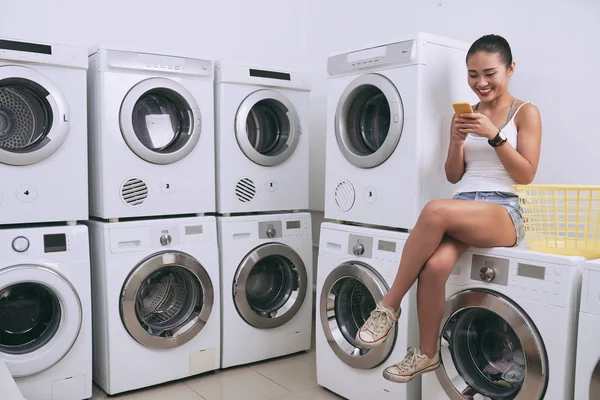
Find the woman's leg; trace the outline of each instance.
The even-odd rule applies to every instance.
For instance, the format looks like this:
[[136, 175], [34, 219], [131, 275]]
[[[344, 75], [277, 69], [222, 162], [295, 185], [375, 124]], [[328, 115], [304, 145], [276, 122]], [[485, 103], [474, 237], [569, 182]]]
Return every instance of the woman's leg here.
[[376, 347], [386, 340], [400, 313], [399, 307], [402, 299], [415, 282], [425, 264], [440, 245], [444, 236], [449, 236], [469, 246], [483, 247], [512, 246], [517, 238], [512, 220], [505, 208], [495, 203], [490, 202], [463, 200], [435, 200], [425, 206], [414, 228], [405, 243], [398, 271], [392, 286], [376, 309], [357, 333], [356, 340], [361, 347], [368, 349]]
[[418, 315], [420, 331], [420, 347], [421, 353], [433, 358], [438, 351], [438, 341], [440, 324], [445, 310], [445, 285], [448, 278], [461, 255], [465, 252], [468, 247], [467, 245], [448, 236], [444, 236], [440, 244], [432, 256], [428, 259], [419, 275], [418, 282], [417, 299]]
[[392, 286], [383, 299], [383, 303], [394, 310], [398, 309], [403, 298], [415, 281], [424, 265], [441, 243], [445, 234], [470, 246], [483, 247], [512, 246], [516, 239], [516, 234], [512, 220], [505, 208], [495, 203], [489, 202], [451, 199], [453, 200], [433, 200], [425, 206], [414, 228], [411, 232], [404, 246], [399, 268]]

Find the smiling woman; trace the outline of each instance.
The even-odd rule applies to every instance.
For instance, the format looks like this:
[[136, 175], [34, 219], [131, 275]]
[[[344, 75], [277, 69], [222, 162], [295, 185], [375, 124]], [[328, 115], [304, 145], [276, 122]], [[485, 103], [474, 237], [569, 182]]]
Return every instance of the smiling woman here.
[[498, 35], [487, 35], [474, 42], [467, 54], [468, 83], [480, 100], [473, 112], [453, 116], [450, 134], [451, 138], [445, 168], [448, 181], [459, 184], [453, 198], [434, 200], [425, 206], [404, 247], [400, 265], [393, 285], [357, 333], [356, 340], [361, 347], [371, 349], [384, 344], [401, 313], [400, 302], [418, 278], [417, 298], [421, 349], [410, 349], [404, 360], [384, 370], [384, 378], [396, 382], [407, 382], [422, 373], [435, 370], [440, 364], [438, 349], [438, 335], [445, 304], [445, 284], [457, 261], [469, 246], [481, 247], [514, 246], [522, 240], [524, 233], [521, 211], [513, 184], [529, 184], [536, 175], [541, 145], [541, 119], [538, 109], [530, 102], [519, 101], [508, 92], [509, 78], [516, 72], [509, 43]]

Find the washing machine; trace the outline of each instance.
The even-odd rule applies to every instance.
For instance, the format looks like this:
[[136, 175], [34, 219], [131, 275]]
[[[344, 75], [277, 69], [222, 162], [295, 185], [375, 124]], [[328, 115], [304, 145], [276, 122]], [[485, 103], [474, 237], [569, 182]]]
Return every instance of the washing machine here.
[[90, 215], [115, 222], [119, 218], [185, 214], [201, 214], [215, 211], [214, 120], [214, 84], [212, 62], [205, 60], [98, 48], [92, 50], [89, 59], [90, 68], [88, 81], [89, 93], [90, 173]]
[[101, 221], [88, 221], [92, 243], [92, 266], [94, 350], [94, 380], [108, 395], [150, 386], [218, 369], [220, 354], [220, 311], [218, 250], [215, 217], [186, 217], [109, 223]]
[[84, 220], [88, 219], [87, 113], [86, 100], [87, 49], [54, 44], [25, 42], [18, 40], [0, 39], [0, 177], [0, 225], [7, 224], [42, 222], [58, 222]]
[[386, 381], [382, 375], [385, 368], [403, 360], [409, 347], [418, 347], [419, 339], [416, 305], [416, 284], [403, 300], [401, 317], [390, 334], [390, 338], [377, 348], [369, 350], [360, 348], [355, 341], [356, 334], [389, 289], [396, 275], [407, 233], [324, 222], [321, 227], [317, 274], [316, 339], [317, 369], [317, 380], [320, 385], [350, 400], [377, 399], [396, 399], [421, 400], [421, 380], [419, 376], [405, 385]]
[[14, 227], [0, 229], [0, 331], [0, 360], [5, 363], [24, 397], [29, 400], [80, 400], [92, 397], [92, 328], [89, 243], [87, 227], [83, 225], [63, 226]]
[[222, 296], [222, 344], [221, 367], [225, 368], [277, 357], [310, 349], [311, 345], [312, 315], [312, 245], [311, 218], [309, 213], [282, 214], [218, 217], [220, 245]]
[[325, 218], [379, 226], [412, 229], [424, 205], [433, 198], [451, 198], [453, 187], [446, 179], [444, 169], [450, 137], [450, 129], [453, 112], [452, 103], [456, 101], [473, 101], [475, 95], [467, 85], [466, 54], [469, 45], [457, 41], [425, 34], [419, 34], [393, 43], [333, 56], [328, 59], [326, 154]]
[[216, 63], [216, 145], [217, 211], [222, 214], [309, 209], [309, 100], [311, 84], [308, 74], [255, 68], [244, 66]]
[[578, 305], [581, 281], [580, 267], [584, 259], [580, 257], [570, 257], [532, 252], [523, 245], [515, 248], [469, 249], [459, 260], [446, 285], [446, 310], [441, 324], [440, 343], [441, 366], [434, 372], [423, 375], [423, 398], [430, 400], [465, 399], [565, 400], [573, 398]]
[[600, 399], [600, 349], [598, 332], [600, 332], [600, 260], [592, 260], [585, 263], [582, 268], [582, 284], [578, 334], [575, 373], [576, 373], [574, 398], [578, 400], [589, 400]]

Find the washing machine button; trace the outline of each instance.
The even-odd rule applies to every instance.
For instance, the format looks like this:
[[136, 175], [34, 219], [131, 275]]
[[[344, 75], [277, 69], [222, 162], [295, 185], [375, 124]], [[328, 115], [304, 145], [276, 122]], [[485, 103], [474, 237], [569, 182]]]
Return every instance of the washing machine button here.
[[19, 236], [12, 240], [12, 248], [17, 252], [21, 253], [27, 251], [30, 245], [30, 244], [29, 240], [25, 237], [23, 236]]
[[168, 179], [164, 179], [161, 185], [160, 189], [163, 194], [168, 195], [169, 195], [175, 192], [176, 186], [176, 185], [172, 180]]
[[34, 186], [26, 184], [25, 185], [21, 185], [17, 190], [16, 192], [16, 196], [18, 200], [24, 203], [29, 203], [35, 201], [38, 195], [37, 189]]

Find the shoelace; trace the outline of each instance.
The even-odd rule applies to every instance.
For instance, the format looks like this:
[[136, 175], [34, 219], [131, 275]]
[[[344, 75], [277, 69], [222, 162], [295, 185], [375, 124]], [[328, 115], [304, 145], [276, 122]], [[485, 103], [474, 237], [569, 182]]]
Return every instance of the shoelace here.
[[410, 347], [407, 354], [398, 366], [402, 372], [410, 372], [414, 368], [415, 368], [417, 364], [419, 359], [424, 357], [423, 355], [419, 355], [416, 348]]
[[388, 310], [384, 309], [377, 308], [371, 312], [371, 317], [368, 324], [367, 329], [374, 333], [378, 333], [385, 329], [386, 331], [389, 324], [393, 325], [394, 321], [394, 317]]

